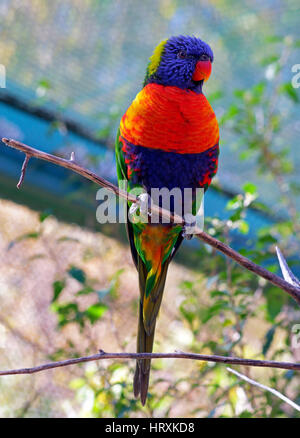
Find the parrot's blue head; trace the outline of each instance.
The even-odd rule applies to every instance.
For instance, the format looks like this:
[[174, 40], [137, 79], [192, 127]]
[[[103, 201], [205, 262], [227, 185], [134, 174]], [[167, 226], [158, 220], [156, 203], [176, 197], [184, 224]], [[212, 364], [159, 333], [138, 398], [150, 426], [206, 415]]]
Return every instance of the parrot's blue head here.
[[209, 78], [211, 71], [213, 59], [213, 52], [209, 45], [200, 39], [195, 37], [179, 35], [163, 41], [156, 47], [152, 55], [148, 66], [144, 85], [151, 83], [156, 83], [167, 86], [175, 86], [184, 89], [190, 89], [196, 92], [202, 92], [202, 88], [203, 82]]

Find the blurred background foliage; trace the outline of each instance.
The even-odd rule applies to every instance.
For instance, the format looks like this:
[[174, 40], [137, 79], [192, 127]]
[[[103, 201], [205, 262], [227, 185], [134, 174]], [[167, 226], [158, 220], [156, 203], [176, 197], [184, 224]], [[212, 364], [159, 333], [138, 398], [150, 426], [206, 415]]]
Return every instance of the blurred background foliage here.
[[[299, 4], [294, 0], [246, 1], [197, 0], [125, 1], [39, 1], [1, 0], [0, 61], [7, 70], [7, 89], [0, 89], [0, 134], [64, 156], [74, 149], [78, 161], [115, 181], [112, 145], [119, 119], [141, 86], [148, 58], [157, 42], [173, 34], [195, 34], [210, 43], [215, 53], [213, 75], [204, 89], [219, 119], [221, 131], [221, 153], [218, 177], [206, 197], [206, 231], [230, 244], [257, 263], [278, 272], [274, 246], [279, 244], [295, 273], [299, 273], [299, 151], [296, 144], [299, 133], [299, 90], [292, 86], [292, 65], [299, 63]], [[0, 369], [32, 366], [46, 360], [55, 360], [95, 353], [100, 348], [107, 351], [135, 351], [138, 288], [136, 272], [131, 261], [123, 229], [114, 224], [103, 226], [95, 224], [95, 187], [64, 171], [41, 163], [32, 163], [21, 192], [17, 193], [15, 187], [21, 155], [2, 148], [0, 164], [0, 298]], [[174, 360], [155, 360], [153, 365], [149, 402], [144, 408], [132, 397], [133, 362], [101, 361], [28, 376], [8, 376], [0, 379], [0, 416], [77, 417], [182, 417], [299, 417], [299, 413], [269, 393], [243, 382], [228, 372], [225, 365]], [[242, 269], [210, 248], [193, 240], [184, 246], [170, 270], [157, 330], [155, 351], [171, 351], [178, 349], [202, 353], [294, 361], [300, 361], [300, 349], [292, 345], [292, 327], [300, 321], [300, 311], [285, 293]], [[240, 372], [283, 393], [300, 405], [300, 379], [296, 373], [277, 370], [240, 368]]]

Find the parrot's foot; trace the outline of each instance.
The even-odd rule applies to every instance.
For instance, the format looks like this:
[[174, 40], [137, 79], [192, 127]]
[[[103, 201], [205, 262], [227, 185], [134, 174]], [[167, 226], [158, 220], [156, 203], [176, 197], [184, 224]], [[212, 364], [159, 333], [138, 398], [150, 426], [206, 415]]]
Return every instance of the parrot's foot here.
[[194, 216], [191, 214], [186, 214], [184, 217], [184, 223], [182, 235], [185, 239], [190, 240], [193, 238], [193, 232], [195, 228], [196, 224], [196, 216]]
[[137, 196], [137, 202], [133, 203], [131, 206], [129, 210], [129, 215], [131, 219], [138, 217], [139, 221], [144, 220], [146, 223], [148, 220], [148, 216], [151, 216], [151, 200], [150, 196], [146, 193], [143, 193]]

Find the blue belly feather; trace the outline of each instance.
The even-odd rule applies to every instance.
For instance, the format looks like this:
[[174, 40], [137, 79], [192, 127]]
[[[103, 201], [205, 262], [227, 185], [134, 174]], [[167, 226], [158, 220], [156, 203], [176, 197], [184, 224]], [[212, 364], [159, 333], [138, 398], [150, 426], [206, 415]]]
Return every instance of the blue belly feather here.
[[181, 189], [202, 187], [207, 188], [205, 183], [203, 183], [206, 174], [213, 177], [217, 170], [217, 166], [219, 150], [218, 144], [203, 152], [192, 154], [183, 154], [171, 152], [167, 152], [159, 149], [153, 149], [134, 145], [124, 140], [126, 146], [123, 151], [126, 162], [132, 172], [130, 179], [130, 183], [143, 185], [149, 194], [152, 187], [160, 189], [164, 187], [170, 190], [176, 187]]

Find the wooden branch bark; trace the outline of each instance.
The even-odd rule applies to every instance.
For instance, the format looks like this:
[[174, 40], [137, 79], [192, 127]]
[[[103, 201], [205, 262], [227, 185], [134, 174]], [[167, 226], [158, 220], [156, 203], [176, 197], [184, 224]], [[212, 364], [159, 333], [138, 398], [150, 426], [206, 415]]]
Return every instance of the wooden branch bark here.
[[93, 361], [108, 359], [115, 359], [119, 360], [128, 359], [157, 359], [166, 358], [185, 359], [209, 362], [248, 366], [259, 367], [264, 367], [300, 371], [300, 363], [280, 362], [274, 361], [247, 359], [214, 355], [206, 355], [191, 353], [180, 352], [168, 353], [108, 353], [100, 350], [98, 354], [77, 358], [60, 361], [52, 362], [30, 368], [15, 369], [4, 371], [0, 371], [0, 376], [14, 375], [19, 374], [31, 374], [55, 368]]
[[[12, 139], [3, 138], [2, 142], [9, 146], [22, 152], [27, 156], [23, 165], [20, 179], [18, 185], [19, 188], [25, 175], [27, 165], [30, 157], [41, 159], [66, 168], [73, 171], [103, 187], [110, 190], [118, 196], [134, 203], [138, 202], [138, 198], [120, 189], [110, 182], [102, 178], [91, 171], [82, 167], [74, 161], [74, 156], [70, 161], [44, 152]], [[241, 266], [270, 282], [290, 295], [300, 306], [300, 287], [290, 283], [273, 273], [258, 265], [240, 254], [227, 245], [211, 236], [199, 229], [196, 229], [195, 234], [197, 238], [211, 246], [236, 262]], [[183, 218], [175, 214], [171, 213], [155, 205], [151, 207], [153, 213], [180, 224], [184, 224]]]

